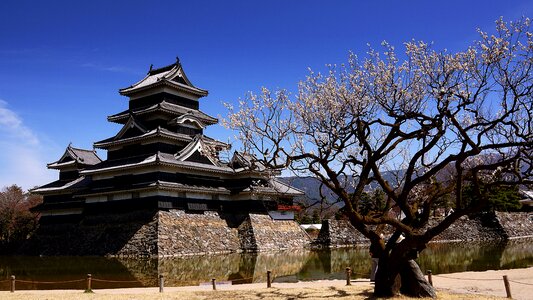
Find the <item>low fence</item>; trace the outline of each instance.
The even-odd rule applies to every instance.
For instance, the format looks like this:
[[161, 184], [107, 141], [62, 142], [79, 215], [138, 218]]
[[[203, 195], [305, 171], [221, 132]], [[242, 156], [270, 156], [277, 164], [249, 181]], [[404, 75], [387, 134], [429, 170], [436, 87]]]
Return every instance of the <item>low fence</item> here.
[[[127, 283], [137, 283], [137, 280], [114, 280], [98, 278], [94, 278], [91, 274], [87, 274], [86, 278], [80, 279], [61, 281], [42, 281], [24, 280], [16, 279], [16, 275], [12, 275], [10, 279], [0, 281], [0, 284], [9, 283], [10, 285], [10, 292], [14, 293], [16, 290], [17, 283], [36, 284], [68, 284], [85, 282], [84, 288], [84, 292], [89, 293], [93, 292], [93, 282], [118, 283], [126, 284]], [[503, 275], [503, 278], [461, 278], [444, 275], [434, 275], [431, 270], [427, 270], [427, 277], [428, 281], [433, 287], [433, 277], [462, 280], [485, 281], [503, 281], [507, 297], [508, 298], [512, 298], [511, 286], [510, 283], [522, 285], [533, 286], [533, 284], [516, 280], [510, 280], [507, 275]], [[217, 290], [217, 285], [247, 283], [253, 281], [253, 277], [248, 278], [244, 278], [227, 281], [222, 280], [217, 282], [217, 278], [212, 278], [207, 284], [211, 285], [213, 290]], [[368, 277], [369, 273], [360, 273], [352, 272], [352, 268], [348, 267], [345, 270], [346, 286], [351, 285], [353, 275], [364, 277], [362, 278]], [[275, 277], [270, 270], [266, 272], [266, 287], [271, 288]], [[159, 292], [164, 293], [164, 276], [159, 274], [158, 279]]]
[[[57, 285], [79, 283], [85, 282], [84, 289], [83, 289], [85, 293], [90, 293], [94, 290], [93, 282], [116, 283], [120, 283], [124, 284], [131, 283], [138, 283], [138, 280], [114, 280], [98, 278], [93, 277], [92, 274], [87, 274], [86, 278], [80, 279], [60, 281], [47, 281], [25, 280], [17, 279], [15, 275], [12, 275], [10, 279], [0, 281], [0, 284], [9, 283], [10, 288], [9, 289], [13, 294], [16, 290], [17, 284], [52, 284]], [[232, 284], [238, 284], [247, 283], [253, 281], [253, 277], [248, 278], [242, 278], [229, 281], [220, 280], [218, 283], [216, 278], [212, 278], [209, 282], [213, 290], [216, 290], [217, 285]], [[273, 273], [270, 270], [266, 272], [267, 283], [266, 281], [266, 286], [270, 288], [274, 279]], [[164, 290], [164, 285], [165, 279], [163, 275], [158, 275], [158, 281], [159, 291], [161, 294]]]
[[431, 270], [427, 271], [428, 282], [433, 286], [433, 277], [442, 278], [461, 280], [484, 281], [503, 281], [507, 297], [508, 298], [512, 298], [512, 295], [510, 282], [521, 285], [533, 286], [533, 284], [524, 282], [522, 282], [515, 280], [510, 280], [507, 275], [503, 275], [501, 279], [499, 278], [461, 278], [444, 275], [433, 275]]

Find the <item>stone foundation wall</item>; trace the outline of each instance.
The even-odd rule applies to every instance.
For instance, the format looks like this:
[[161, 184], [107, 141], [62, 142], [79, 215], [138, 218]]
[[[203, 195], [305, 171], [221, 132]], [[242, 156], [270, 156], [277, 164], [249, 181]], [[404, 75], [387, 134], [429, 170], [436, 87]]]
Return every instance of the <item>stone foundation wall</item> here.
[[529, 212], [515, 212], [511, 213], [501, 212], [496, 212], [496, 217], [499, 223], [502, 227], [506, 234], [509, 239], [512, 239], [520, 237], [533, 237], [533, 213]]
[[349, 221], [345, 220], [324, 220], [322, 223], [322, 227], [317, 238], [313, 244], [326, 246], [331, 248], [342, 247], [347, 247], [355, 245], [360, 244], [368, 243], [369, 241], [351, 225]]
[[[310, 245], [310, 239], [307, 234], [295, 221], [290, 220], [274, 220], [268, 215], [250, 214], [248, 219], [243, 222], [242, 226], [246, 227], [247, 234], [242, 238], [248, 238], [245, 245], [251, 247], [245, 250], [260, 251], [278, 250], [291, 249], [301, 249]], [[253, 231], [253, 239], [250, 239], [250, 231]]]
[[127, 257], [130, 256], [136, 257], [141, 256], [145, 257], [148, 256], [153, 256], [157, 255], [158, 247], [158, 217], [156, 213], [151, 221], [139, 227], [132, 237], [127, 240], [123, 247], [119, 249], [116, 253], [108, 253], [112, 255], [123, 256]]
[[158, 229], [159, 233], [158, 242], [158, 257], [213, 253], [225, 253], [238, 251], [241, 247], [238, 230], [230, 227], [225, 219], [221, 218], [218, 212], [208, 211], [201, 213], [190, 214], [180, 210], [171, 210], [158, 212], [159, 218]]
[[259, 251], [255, 235], [254, 234], [254, 230], [249, 216], [238, 226], [238, 232], [240, 240], [240, 250], [252, 252]]
[[221, 215], [217, 212], [208, 211], [197, 214], [193, 214], [178, 210], [159, 211], [158, 230], [159, 234], [158, 245], [158, 257], [213, 253], [224, 253], [244, 251], [264, 251], [303, 248], [309, 245], [310, 240], [307, 235], [298, 225], [295, 221], [273, 220], [269, 215], [251, 214], [246, 217], [227, 216]]
[[[502, 240], [506, 239], [506, 236], [499, 223], [494, 218], [493, 214], [488, 214], [471, 219], [466, 216], [462, 217], [440, 234], [432, 240], [437, 242], [444, 241], [479, 241]], [[440, 221], [440, 219], [431, 219], [429, 223], [433, 225]]]
[[[42, 224], [29, 242], [16, 254], [43, 255], [106, 255], [126, 257], [151, 256], [161, 257], [248, 251], [263, 251], [289, 249], [299, 249], [310, 246], [310, 237], [295, 221], [273, 220], [269, 215], [253, 214], [242, 216], [222, 215], [217, 212], [189, 213], [179, 210], [170, 211], [136, 212], [120, 214], [105, 214], [97, 216], [86, 216], [82, 221], [75, 223], [51, 224]], [[435, 241], [479, 241], [517, 238], [522, 237], [533, 237], [533, 221], [530, 213], [498, 213], [494, 214], [487, 213], [478, 218], [470, 219], [464, 216], [433, 240]], [[313, 246], [344, 247], [368, 243], [367, 239], [356, 230], [347, 220], [325, 220], [317, 239], [313, 242]], [[432, 219], [430, 225], [440, 220]]]
[[252, 214], [240, 216], [234, 215], [224, 215], [214, 211], [195, 213], [189, 213], [182, 210], [172, 210], [168, 211], [138, 212], [119, 214], [107, 214], [96, 216], [86, 216], [82, 221], [62, 224], [43, 224], [20, 254], [43, 255], [94, 255], [128, 257], [151, 256], [164, 257], [250, 251], [262, 251], [306, 248], [310, 242], [308, 235], [298, 225], [295, 221], [274, 220], [268, 215]]
[[42, 224], [27, 243], [23, 245], [17, 254], [38, 255], [54, 256], [59, 255], [93, 255], [104, 256], [108, 255], [135, 256], [152, 256], [157, 254], [157, 212], [133, 212], [122, 214], [104, 214], [97, 216], [87, 216], [81, 221], [72, 223]]
[[[432, 241], [436, 242], [453, 241], [483, 241], [502, 240], [529, 237], [533, 237], [533, 220], [531, 213], [523, 212], [506, 213], [502, 212], [490, 213], [481, 214], [474, 218], [470, 218], [466, 216], [459, 219], [443, 232], [435, 237]], [[361, 244], [368, 244], [370, 241], [361, 234], [346, 220], [325, 220], [317, 238], [313, 243], [314, 246], [323, 246], [333, 248], [351, 246]], [[429, 220], [429, 226], [434, 226], [443, 219], [441, 218], [434, 218]], [[389, 232], [386, 236], [393, 232]]]

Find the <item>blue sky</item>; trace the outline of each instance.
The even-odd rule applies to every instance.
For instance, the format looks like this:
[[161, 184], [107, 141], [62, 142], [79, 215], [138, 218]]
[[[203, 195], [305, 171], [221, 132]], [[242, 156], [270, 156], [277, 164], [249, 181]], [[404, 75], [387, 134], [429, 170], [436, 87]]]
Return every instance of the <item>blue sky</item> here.
[[[533, 1], [309, 1], [156, 1], [50, 1], [2, 0], [0, 4], [0, 187], [16, 183], [26, 189], [54, 180], [57, 176], [56, 171], [46, 169], [46, 164], [59, 158], [68, 144], [83, 148], [92, 148], [92, 143], [115, 135], [121, 126], [106, 121], [106, 116], [125, 110], [128, 98], [118, 95], [118, 89], [130, 85], [143, 77], [152, 63], [156, 68], [172, 63], [178, 55], [189, 77], [196, 86], [209, 90], [209, 96], [201, 100], [201, 109], [210, 115], [223, 117], [226, 113], [222, 103], [235, 101], [250, 91], [258, 91], [260, 87], [295, 89], [297, 82], [305, 78], [309, 67], [317, 71], [324, 70], [325, 65], [345, 62], [349, 51], [362, 55], [368, 50], [367, 42], [377, 48], [383, 39], [400, 49], [403, 42], [413, 39], [434, 42], [437, 49], [462, 50], [477, 37], [475, 29], [493, 30], [496, 19], [502, 16], [508, 21], [533, 14]], [[207, 130], [207, 134], [225, 142], [234, 134], [216, 125]]]

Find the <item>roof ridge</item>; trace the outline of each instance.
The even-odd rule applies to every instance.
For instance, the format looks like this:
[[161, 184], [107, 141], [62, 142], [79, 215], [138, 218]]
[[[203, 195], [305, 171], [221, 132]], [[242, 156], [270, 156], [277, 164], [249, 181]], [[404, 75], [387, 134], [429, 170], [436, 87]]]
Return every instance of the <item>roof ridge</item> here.
[[79, 159], [79, 154], [78, 156], [75, 152], [76, 148], [72, 147], [71, 143], [69, 143], [68, 147], [67, 145], [66, 153], [69, 153], [75, 161], [76, 160], [77, 160], [78, 157]]
[[[124, 96], [133, 95], [142, 91], [162, 86], [166, 86], [189, 93], [195, 96], [195, 100], [208, 95], [208, 91], [195, 87], [186, 75], [182, 65], [179, 61], [179, 58], [176, 58], [176, 62], [172, 64], [154, 70], [152, 65], [146, 76], [142, 79], [126, 88], [119, 89], [119, 93]], [[174, 81], [178, 76], [183, 81]]]
[[94, 148], [93, 150], [92, 150], [80, 148], [78, 148], [70, 146], [71, 149], [82, 151], [89, 152], [95, 152]]
[[151, 67], [147, 74], [149, 75], [153, 75], [161, 73], [167, 71], [172, 70], [175, 66], [179, 68], [181, 65], [180, 61], [178, 57], [176, 57], [176, 62], [175, 62], [172, 64], [158, 68], [152, 69], [153, 65], [151, 65]]

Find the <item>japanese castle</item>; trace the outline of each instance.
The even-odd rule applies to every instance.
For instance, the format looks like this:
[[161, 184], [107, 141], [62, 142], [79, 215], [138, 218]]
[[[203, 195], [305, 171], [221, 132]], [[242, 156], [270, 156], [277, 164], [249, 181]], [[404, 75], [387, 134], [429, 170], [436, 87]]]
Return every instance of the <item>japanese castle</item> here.
[[305, 247], [309, 240], [292, 218], [293, 198], [303, 193], [280, 181], [251, 155], [235, 151], [228, 161], [222, 161], [219, 152], [230, 149], [230, 145], [203, 135], [206, 126], [217, 124], [219, 120], [199, 110], [199, 99], [208, 95], [208, 91], [195, 87], [187, 77], [178, 58], [174, 64], [155, 69], [151, 67], [147, 75], [137, 83], [119, 90], [120, 94], [129, 98], [129, 109], [107, 117], [108, 121], [123, 125], [115, 136], [94, 143], [94, 148], [107, 150], [107, 160], [101, 159], [94, 150], [79, 149], [69, 145], [62, 156], [55, 162], [48, 164], [47, 168], [59, 170], [59, 179], [32, 191], [43, 196], [43, 203], [35, 209], [41, 213], [40, 227], [27, 250], [35, 254], [157, 256], [245, 251], [256, 251]]

